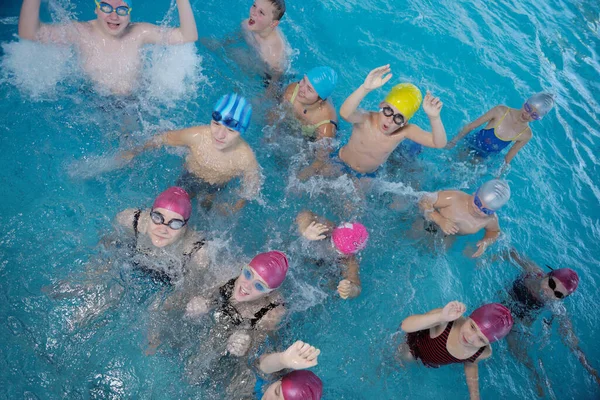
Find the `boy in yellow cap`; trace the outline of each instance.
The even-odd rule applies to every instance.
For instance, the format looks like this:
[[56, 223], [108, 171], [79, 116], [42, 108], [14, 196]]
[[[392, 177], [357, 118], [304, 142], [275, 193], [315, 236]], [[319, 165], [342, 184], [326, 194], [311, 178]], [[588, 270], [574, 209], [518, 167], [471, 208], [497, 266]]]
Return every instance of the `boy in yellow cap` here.
[[427, 147], [436, 148], [443, 148], [447, 142], [446, 133], [440, 117], [440, 112], [443, 104], [439, 98], [433, 96], [428, 92], [425, 97], [423, 104], [423, 108], [430, 120], [432, 132], [427, 132], [415, 125], [407, 123], [419, 108], [423, 99], [420, 90], [415, 86], [409, 83], [403, 83], [395, 86], [380, 104], [379, 112], [358, 110], [359, 104], [368, 93], [383, 86], [392, 78], [390, 64], [376, 68], [370, 72], [361, 86], [345, 100], [340, 110], [340, 116], [345, 120], [353, 124], [352, 134], [347, 144], [340, 149], [338, 153], [333, 153], [332, 160], [341, 164], [343, 172], [350, 173], [358, 178], [366, 176], [373, 177], [378, 168], [384, 163], [399, 144], [406, 138]]

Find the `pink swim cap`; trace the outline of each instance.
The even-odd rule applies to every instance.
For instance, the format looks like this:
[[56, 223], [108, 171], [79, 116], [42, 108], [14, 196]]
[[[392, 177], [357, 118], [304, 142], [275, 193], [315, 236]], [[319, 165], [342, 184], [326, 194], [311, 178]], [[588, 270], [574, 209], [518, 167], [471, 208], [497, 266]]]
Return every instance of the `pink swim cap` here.
[[288, 268], [288, 261], [286, 256], [284, 253], [277, 251], [270, 251], [265, 253], [261, 253], [256, 256], [250, 261], [249, 266], [253, 268], [267, 284], [271, 290], [280, 286], [285, 279]]
[[354, 254], [363, 249], [366, 245], [368, 237], [369, 236], [365, 226], [357, 222], [353, 223], [345, 223], [333, 229], [332, 234], [332, 241], [335, 247], [343, 254], [347, 255]]
[[567, 295], [571, 294], [575, 291], [578, 286], [579, 280], [578, 274], [573, 270], [569, 268], [562, 268], [551, 271], [548, 275], [555, 278], [560, 281], [567, 290], [568, 291]]
[[491, 343], [503, 338], [509, 333], [513, 325], [513, 319], [510, 310], [506, 307], [498, 303], [489, 303], [491, 304], [486, 304], [474, 310], [470, 317], [477, 325], [481, 331]]
[[284, 376], [281, 385], [283, 397], [286, 400], [321, 400], [322, 392], [323, 385], [321, 379], [311, 371], [303, 370], [296, 370]]
[[155, 200], [153, 206], [154, 209], [161, 208], [180, 214], [185, 220], [188, 220], [191, 214], [191, 202], [188, 193], [183, 189], [179, 187], [171, 187], [159, 194], [159, 195]]

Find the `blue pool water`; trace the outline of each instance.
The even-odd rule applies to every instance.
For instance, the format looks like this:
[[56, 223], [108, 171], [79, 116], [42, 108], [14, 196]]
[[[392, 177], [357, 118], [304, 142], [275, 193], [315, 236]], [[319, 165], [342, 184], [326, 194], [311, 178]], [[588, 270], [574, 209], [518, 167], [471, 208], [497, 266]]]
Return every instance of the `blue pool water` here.
[[[595, 331], [600, 324], [599, 293], [600, 186], [599, 55], [600, 15], [596, 1], [542, 0], [538, 2], [305, 0], [290, 2], [281, 26], [293, 50], [291, 75], [299, 76], [314, 65], [329, 64], [339, 72], [340, 82], [332, 98], [337, 108], [373, 67], [391, 63], [395, 81], [408, 80], [440, 96], [444, 103], [442, 117], [450, 139], [466, 123], [500, 102], [518, 108], [529, 94], [547, 89], [557, 94], [557, 106], [543, 121], [533, 124], [534, 138], [516, 158], [508, 177], [514, 195], [500, 215], [504, 236], [480, 261], [472, 261], [462, 251], [473, 248], [479, 237], [460, 238], [448, 252], [411, 234], [418, 191], [456, 188], [470, 191], [497, 172], [498, 162], [476, 167], [457, 161], [457, 151], [424, 150], [415, 163], [391, 162], [366, 199], [361, 220], [370, 229], [371, 240], [361, 259], [362, 296], [357, 300], [344, 302], [331, 290], [327, 275], [319, 278], [303, 260], [308, 253], [291, 225], [298, 211], [308, 208], [336, 219], [345, 211], [340, 199], [354, 194], [348, 179], [299, 181], [292, 177], [310, 158], [300, 141], [266, 126], [266, 112], [274, 106], [264, 99], [260, 76], [232, 61], [249, 62], [242, 53], [209, 52], [200, 44], [173, 49], [151, 48], [132, 123], [123, 123], [123, 113], [110, 108], [110, 100], [95, 93], [78, 68], [70, 51], [16, 41], [19, 4], [4, 4], [0, 10], [0, 130], [2, 137], [0, 267], [0, 397], [33, 399], [208, 398], [202, 388], [184, 382], [182, 354], [167, 349], [150, 358], [144, 355], [150, 305], [157, 289], [147, 282], [132, 281], [119, 307], [84, 328], [71, 325], [82, 303], [76, 300], [54, 301], [41, 292], [42, 287], [84, 270], [89, 261], [99, 258], [98, 240], [111, 231], [111, 219], [124, 208], [148, 205], [155, 194], [174, 182], [181, 172], [182, 152], [169, 150], [147, 153], [121, 169], [111, 159], [118, 150], [142, 142], [158, 131], [208, 122], [212, 104], [224, 93], [235, 89], [254, 99], [255, 115], [247, 136], [263, 169], [265, 183], [262, 197], [233, 218], [197, 211], [193, 224], [214, 239], [214, 255], [224, 266], [270, 248], [288, 251], [292, 264], [290, 277], [283, 287], [291, 312], [279, 335], [284, 346], [300, 338], [323, 350], [315, 371], [325, 381], [324, 399], [399, 399], [468, 398], [461, 365], [432, 371], [417, 367], [400, 368], [393, 360], [394, 333], [405, 316], [426, 311], [458, 298], [472, 310], [484, 302], [499, 301], [519, 270], [493, 257], [512, 245], [539, 263], [576, 268], [582, 280], [577, 293], [564, 302], [583, 350], [596, 368], [600, 368], [600, 347]], [[551, 399], [598, 399], [600, 388], [561, 341], [556, 322], [550, 329], [539, 321], [531, 328], [537, 339], [531, 350], [546, 381], [544, 396]], [[482, 399], [535, 398], [536, 388], [525, 367], [513, 358], [503, 340], [493, 345], [494, 357], [480, 366], [480, 383]], [[222, 37], [235, 30], [250, 6], [249, 2], [192, 1], [201, 37]], [[91, 2], [61, 0], [42, 4], [44, 21], [72, 15], [84, 20], [94, 17]], [[177, 14], [168, 2], [137, 2], [133, 20], [170, 23]], [[385, 91], [370, 94], [362, 106], [374, 109]], [[428, 128], [427, 116], [419, 110], [413, 122]], [[349, 138], [349, 124], [341, 123], [340, 141]], [[401, 203], [400, 211], [388, 208], [392, 202]]]

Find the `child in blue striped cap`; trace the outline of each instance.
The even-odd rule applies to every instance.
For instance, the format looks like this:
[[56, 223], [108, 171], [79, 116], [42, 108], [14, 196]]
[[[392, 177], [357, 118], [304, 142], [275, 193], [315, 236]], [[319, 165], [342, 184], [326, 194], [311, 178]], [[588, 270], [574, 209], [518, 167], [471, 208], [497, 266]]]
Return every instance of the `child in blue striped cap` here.
[[246, 199], [255, 199], [260, 190], [261, 176], [258, 165], [253, 151], [243, 137], [249, 126], [252, 113], [252, 106], [245, 98], [237, 94], [233, 93], [222, 96], [213, 108], [211, 125], [204, 125], [166, 132], [152, 139], [144, 147], [125, 154], [123, 158], [131, 158], [145, 149], [160, 147], [164, 145], [188, 147], [190, 151], [186, 158], [185, 170], [175, 184], [182, 187], [193, 197], [197, 195], [203, 195], [202, 206], [209, 208], [216, 194], [227, 186], [230, 181], [238, 177], [243, 181], [239, 193], [241, 198], [233, 205], [220, 205], [221, 211], [236, 212], [244, 206]]

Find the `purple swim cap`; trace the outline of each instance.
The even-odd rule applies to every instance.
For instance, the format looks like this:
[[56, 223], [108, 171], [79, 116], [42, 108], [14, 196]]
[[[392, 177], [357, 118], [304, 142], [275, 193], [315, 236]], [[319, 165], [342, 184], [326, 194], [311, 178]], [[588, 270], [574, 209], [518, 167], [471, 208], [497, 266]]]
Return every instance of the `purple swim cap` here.
[[261, 253], [256, 256], [250, 261], [249, 266], [253, 268], [260, 277], [266, 282], [270, 289], [274, 289], [280, 286], [285, 279], [288, 268], [288, 261], [286, 256], [284, 253], [277, 251], [270, 251], [265, 253]]
[[571, 294], [575, 291], [578, 286], [579, 280], [578, 274], [573, 270], [569, 268], [562, 268], [551, 271], [548, 275], [555, 278], [561, 282], [568, 292], [567, 295]]
[[155, 200], [152, 209], [161, 208], [180, 214], [185, 220], [188, 220], [191, 214], [191, 202], [188, 193], [180, 187], [174, 187], [169, 188], [161, 193]]
[[296, 370], [284, 376], [281, 385], [283, 397], [286, 400], [321, 400], [322, 392], [323, 385], [321, 379], [311, 371], [303, 370]]
[[365, 247], [369, 236], [366, 227], [360, 223], [356, 222], [352, 223], [345, 223], [333, 229], [331, 238], [334, 245], [342, 254], [348, 255], [357, 253]]
[[474, 310], [470, 317], [477, 325], [481, 331], [491, 343], [503, 338], [509, 333], [513, 325], [513, 319], [510, 310], [506, 307], [498, 303], [489, 303], [491, 304], [486, 304]]

